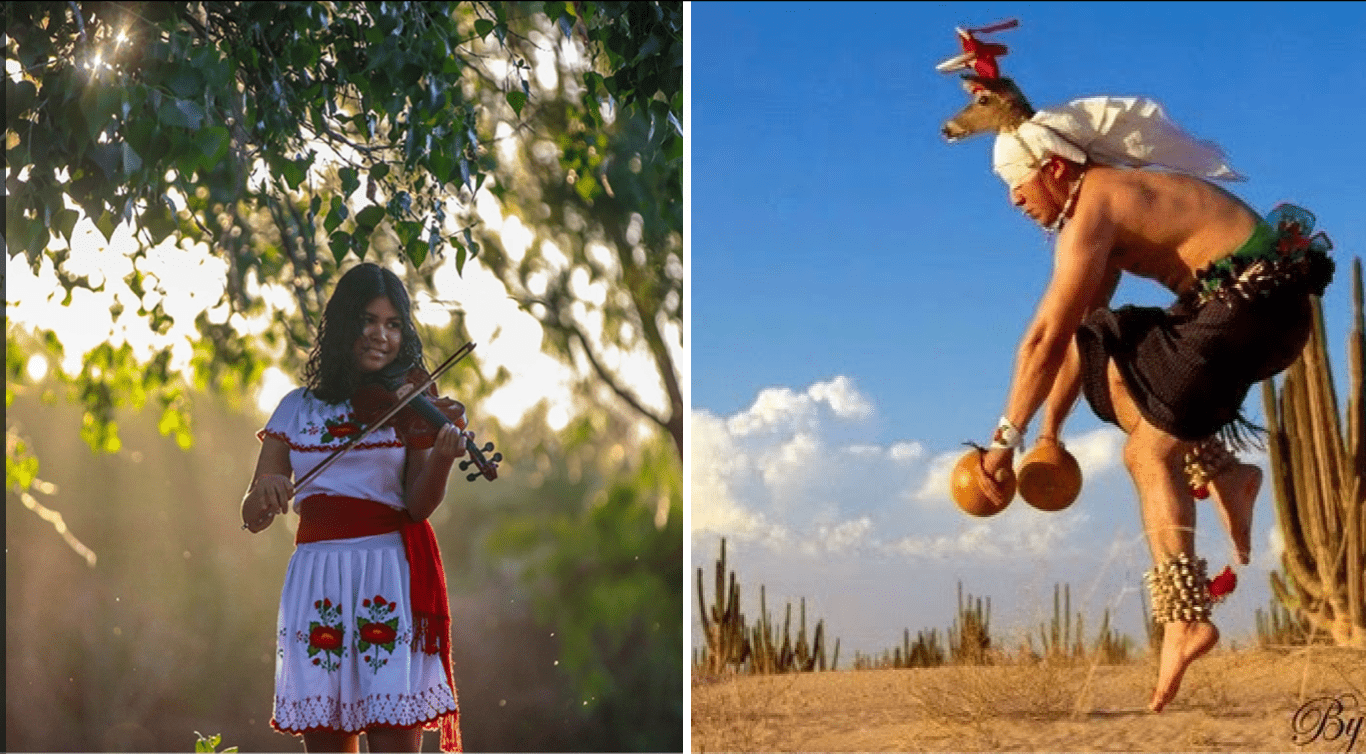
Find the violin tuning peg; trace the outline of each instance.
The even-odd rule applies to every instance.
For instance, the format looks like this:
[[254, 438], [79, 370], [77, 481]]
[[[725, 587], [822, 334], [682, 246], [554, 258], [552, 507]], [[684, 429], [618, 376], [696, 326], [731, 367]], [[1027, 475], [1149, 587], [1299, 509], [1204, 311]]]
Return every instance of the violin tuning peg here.
[[471, 461], [467, 460], [459, 462], [459, 467], [461, 471], [466, 471], [471, 464]]
[[497, 463], [502, 461], [504, 456], [499, 452], [494, 455], [491, 459], [493, 463]]
[[478, 472], [472, 472], [466, 476], [467, 481], [472, 482], [476, 480], [481, 476]]
[[487, 442], [482, 449], [482, 452], [488, 453], [493, 451], [495, 446], [492, 442]]

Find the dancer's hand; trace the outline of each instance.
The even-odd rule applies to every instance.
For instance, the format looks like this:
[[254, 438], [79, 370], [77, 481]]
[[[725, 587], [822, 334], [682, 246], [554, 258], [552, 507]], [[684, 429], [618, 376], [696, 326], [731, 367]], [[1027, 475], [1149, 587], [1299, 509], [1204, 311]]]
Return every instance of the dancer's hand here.
[[983, 473], [978, 476], [978, 484], [983, 494], [987, 496], [996, 506], [1004, 507], [1009, 501], [1002, 481], [1008, 478], [1013, 472], [1013, 461], [1014, 449], [993, 448], [988, 450], [983, 454], [981, 467]]

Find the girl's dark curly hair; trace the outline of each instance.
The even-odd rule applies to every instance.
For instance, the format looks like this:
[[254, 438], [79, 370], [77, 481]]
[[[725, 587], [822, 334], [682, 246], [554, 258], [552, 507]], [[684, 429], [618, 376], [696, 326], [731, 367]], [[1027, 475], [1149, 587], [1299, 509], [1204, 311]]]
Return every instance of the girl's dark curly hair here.
[[373, 263], [361, 263], [347, 271], [338, 282], [325, 308], [314, 347], [303, 371], [303, 381], [316, 397], [328, 403], [336, 403], [350, 399], [361, 382], [362, 375], [356, 367], [353, 351], [355, 343], [362, 336], [364, 308], [377, 297], [387, 297], [400, 316], [402, 331], [401, 343], [396, 362], [422, 367], [422, 345], [411, 319], [411, 303], [406, 289], [396, 274]]

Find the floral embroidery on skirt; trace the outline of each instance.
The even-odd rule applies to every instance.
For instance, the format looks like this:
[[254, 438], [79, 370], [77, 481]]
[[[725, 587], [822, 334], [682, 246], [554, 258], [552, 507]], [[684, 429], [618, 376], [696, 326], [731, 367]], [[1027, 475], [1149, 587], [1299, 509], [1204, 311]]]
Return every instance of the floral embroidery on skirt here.
[[393, 533], [347, 540], [299, 544], [290, 562], [284, 582], [278, 621], [275, 708], [271, 726], [287, 734], [322, 729], [356, 732], [375, 724], [405, 727], [435, 723], [442, 714], [458, 708], [457, 696], [446, 679], [440, 656], [414, 649], [407, 563], [400, 535]]

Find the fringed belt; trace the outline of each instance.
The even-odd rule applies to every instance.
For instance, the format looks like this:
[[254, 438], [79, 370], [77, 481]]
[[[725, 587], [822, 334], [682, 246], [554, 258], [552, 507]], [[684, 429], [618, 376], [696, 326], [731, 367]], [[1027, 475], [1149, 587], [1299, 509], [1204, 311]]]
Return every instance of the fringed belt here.
[[[295, 544], [384, 534], [397, 531], [401, 534], [410, 573], [410, 596], [413, 619], [413, 647], [427, 654], [439, 654], [453, 695], [455, 691], [450, 652], [450, 633], [451, 619], [445, 575], [435, 534], [429, 521], [414, 521], [407, 512], [374, 501], [340, 496], [314, 495], [299, 503], [300, 521]], [[441, 747], [443, 751], [459, 750], [458, 710], [441, 717]]]
[[1211, 301], [1228, 302], [1236, 298], [1249, 300], [1289, 286], [1302, 286], [1306, 292], [1320, 297], [1334, 276], [1335, 264], [1328, 254], [1333, 245], [1324, 232], [1314, 233], [1315, 217], [1306, 210], [1289, 204], [1277, 206], [1259, 226], [1251, 238], [1235, 253], [1212, 264], [1197, 273], [1197, 304], [1202, 305]]

